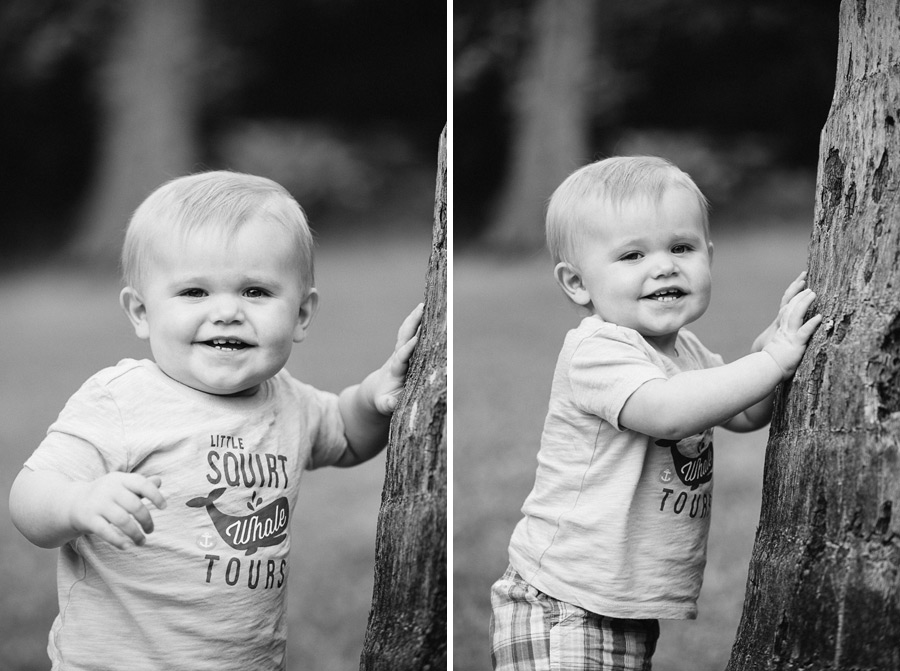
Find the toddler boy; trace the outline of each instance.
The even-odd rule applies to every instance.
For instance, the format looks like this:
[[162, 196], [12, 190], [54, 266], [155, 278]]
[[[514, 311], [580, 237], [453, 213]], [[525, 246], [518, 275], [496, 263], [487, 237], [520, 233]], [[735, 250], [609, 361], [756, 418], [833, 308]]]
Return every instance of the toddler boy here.
[[556, 280], [569, 299], [591, 313], [567, 335], [557, 362], [540, 448], [535, 483], [509, 545], [510, 568], [492, 588], [492, 658], [495, 669], [522, 671], [526, 669], [649, 669], [659, 632], [658, 619], [694, 619], [705, 561], [712, 500], [713, 428], [718, 425], [736, 431], [753, 431], [769, 422], [774, 388], [793, 374], [821, 317], [803, 318], [814, 299], [803, 274], [786, 289], [776, 321], [753, 343], [752, 353], [727, 365], [683, 327], [703, 315], [710, 301], [713, 246], [709, 239], [707, 202], [690, 177], [665, 160], [649, 157], [614, 157], [582, 167], [560, 185], [549, 202], [546, 225]]
[[313, 269], [313, 239], [302, 209], [283, 187], [265, 178], [222, 171], [186, 176], [163, 185], [143, 202], [131, 218], [123, 250], [124, 287], [119, 299], [139, 338], [148, 339], [154, 360], [125, 360], [92, 376], [73, 396], [14, 482], [9, 503], [14, 523], [29, 540], [42, 547], [61, 547], [58, 565], [59, 613], [50, 632], [48, 650], [55, 670], [284, 669], [287, 619], [284, 606], [291, 524], [302, 471], [328, 465], [351, 466], [372, 458], [385, 446], [392, 411], [403, 388], [421, 314], [421, 305], [401, 325], [395, 350], [383, 366], [337, 396], [300, 383], [283, 369], [294, 343], [303, 342], [318, 304]]

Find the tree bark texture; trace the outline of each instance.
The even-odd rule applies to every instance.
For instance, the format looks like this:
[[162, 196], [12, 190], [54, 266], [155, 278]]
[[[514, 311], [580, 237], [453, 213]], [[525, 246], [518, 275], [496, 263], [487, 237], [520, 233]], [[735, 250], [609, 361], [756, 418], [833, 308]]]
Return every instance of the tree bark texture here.
[[568, 174], [587, 161], [590, 112], [588, 108], [593, 45], [595, 1], [591, 0], [538, 0], [532, 9], [529, 23], [530, 43], [513, 96], [513, 138], [508, 172], [499, 200], [495, 219], [486, 235], [487, 242], [503, 249], [518, 248], [532, 250], [544, 245], [543, 207], [555, 188]]
[[82, 218], [82, 230], [73, 245], [73, 253], [88, 260], [106, 262], [117, 261], [129, 216], [145, 197], [163, 182], [190, 172], [199, 156], [196, 137], [196, 126], [201, 96], [199, 76], [203, 16], [200, 0], [128, 0], [120, 5], [121, 16], [97, 85], [104, 117], [99, 162]]
[[732, 671], [756, 669], [900, 669], [900, 521], [894, 507], [900, 499], [900, 128], [900, 0], [843, 0], [841, 7], [839, 49], [835, 96], [821, 139], [814, 223], [809, 252], [810, 286], [819, 294], [814, 310], [825, 316], [793, 380], [779, 391], [767, 450], [761, 518], [751, 562], [743, 615], [728, 668]]
[[364, 671], [426, 671], [446, 668], [447, 550], [446, 546], [447, 470], [446, 410], [447, 404], [447, 171], [446, 127], [441, 137], [434, 213], [433, 242], [426, 284], [425, 311], [419, 342], [412, 359], [403, 398], [392, 420], [387, 456], [386, 475], [377, 530], [374, 595], [360, 667]]

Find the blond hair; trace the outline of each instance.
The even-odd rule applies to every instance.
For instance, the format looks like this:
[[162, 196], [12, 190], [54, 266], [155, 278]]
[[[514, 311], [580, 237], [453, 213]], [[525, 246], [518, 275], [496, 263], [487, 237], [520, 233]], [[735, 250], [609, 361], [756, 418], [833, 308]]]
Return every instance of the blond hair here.
[[683, 188], [696, 197], [700, 210], [706, 235], [709, 240], [708, 202], [690, 176], [665, 159], [647, 156], [632, 157], [612, 157], [585, 165], [571, 174], [554, 192], [549, 201], [546, 219], [546, 239], [554, 264], [564, 261], [573, 262], [592, 224], [603, 214], [597, 211], [605, 206], [615, 212], [623, 203], [640, 198], [647, 198], [658, 202], [669, 188]]
[[123, 278], [127, 286], [139, 287], [145, 278], [147, 262], [155, 241], [176, 235], [185, 236], [200, 230], [215, 230], [230, 238], [249, 220], [261, 220], [283, 228], [292, 236], [298, 257], [300, 277], [305, 290], [314, 287], [313, 235], [303, 209], [285, 188], [272, 180], [258, 176], [228, 171], [211, 171], [177, 178], [165, 183], [148, 196], [134, 212], [127, 228], [121, 259]]

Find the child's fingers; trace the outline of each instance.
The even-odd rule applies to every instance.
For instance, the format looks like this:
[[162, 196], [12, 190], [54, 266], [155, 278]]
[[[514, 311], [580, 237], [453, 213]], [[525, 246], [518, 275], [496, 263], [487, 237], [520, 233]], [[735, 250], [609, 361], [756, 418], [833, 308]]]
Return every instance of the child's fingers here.
[[104, 540], [121, 550], [125, 550], [129, 545], [129, 538], [124, 534], [114, 525], [107, 520], [102, 519], [98, 524], [94, 534], [99, 536]]
[[[144, 530], [134, 514], [130, 509], [119, 507], [108, 512], [107, 519], [118, 531], [137, 545], [143, 545], [145, 541], [145, 535]], [[146, 532], [152, 531], [152, 521], [147, 513], [145, 519], [149, 519], [149, 523], [150, 529]]]
[[419, 335], [416, 333], [397, 349], [398, 357], [406, 361], [409, 360], [419, 341]]
[[415, 336], [421, 323], [424, 311], [424, 303], [419, 303], [405, 319], [398, 331], [397, 342], [395, 349], [399, 349], [405, 343], [406, 343]]
[[798, 337], [801, 338], [804, 343], [807, 342], [823, 320], [823, 315], [817, 314], [802, 325], [797, 332]]
[[786, 312], [785, 316], [786, 322], [786, 326], [793, 331], [797, 331], [803, 324], [805, 320], [805, 316], [817, 295], [809, 289], [805, 289], [792, 298], [786, 307]]
[[148, 478], [137, 474], [132, 474], [134, 477], [124, 481], [126, 488], [138, 496], [147, 499], [152, 502], [157, 509], [164, 509], [166, 506], [166, 500], [159, 488], [162, 482], [160, 476], [152, 476]]
[[[126, 514], [135, 520], [142, 530], [146, 533], [151, 533], [155, 527], [150, 513], [148, 509], [141, 499], [137, 496], [129, 492], [126, 492], [115, 498], [114, 501]], [[118, 526], [125, 524], [130, 520], [120, 518]], [[132, 535], [125, 530], [130, 537]]]
[[419, 339], [418, 335], [415, 335], [396, 349], [391, 359], [390, 373], [395, 377], [401, 378], [405, 376], [407, 372], [412, 353], [417, 345]]
[[124, 551], [129, 545], [129, 536], [122, 532], [116, 524], [103, 515], [97, 514], [88, 520], [86, 526], [86, 533], [96, 536], [119, 549]]
[[787, 288], [782, 297], [780, 305], [783, 307], [788, 304], [790, 300], [805, 288], [806, 284], [807, 271], [800, 272], [800, 274]]
[[399, 349], [407, 342], [417, 334], [422, 321], [422, 314], [418, 307], [405, 318], [397, 331], [397, 342], [393, 349]]
[[145, 534], [153, 533], [154, 525], [152, 517], [144, 499], [150, 501], [159, 509], [166, 508], [166, 501], [159, 489], [162, 481], [159, 476], [146, 477], [135, 473], [124, 477], [122, 481], [124, 488], [119, 490], [113, 497], [114, 508], [109, 512], [107, 519], [122, 533], [138, 545], [142, 545], [145, 540]]

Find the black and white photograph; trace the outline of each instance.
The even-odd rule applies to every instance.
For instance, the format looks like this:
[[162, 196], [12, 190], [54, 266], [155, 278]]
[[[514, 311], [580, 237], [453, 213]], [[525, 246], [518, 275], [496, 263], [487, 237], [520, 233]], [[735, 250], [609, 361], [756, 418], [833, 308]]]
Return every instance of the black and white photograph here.
[[453, 132], [453, 647], [455, 668], [461, 671], [544, 669], [651, 669], [670, 671], [777, 669], [897, 669], [900, 656], [900, 529], [894, 509], [900, 490], [898, 447], [900, 212], [898, 208], [900, 11], [896, 2], [647, 1], [643, 2], [510, 1], [454, 3]]
[[0, 671], [900, 671], [900, 351], [900, 0], [265, 0], [0, 0], [0, 161], [3, 167], [0, 281]]
[[16, 671], [47, 669], [162, 669], [323, 670], [446, 667], [446, 658], [446, 395], [446, 243], [447, 9], [427, 2], [150, 0], [59, 2], [9, 0], [0, 4], [4, 228], [0, 298], [5, 343], [0, 390], [2, 514], [0, 528], [0, 668]]

